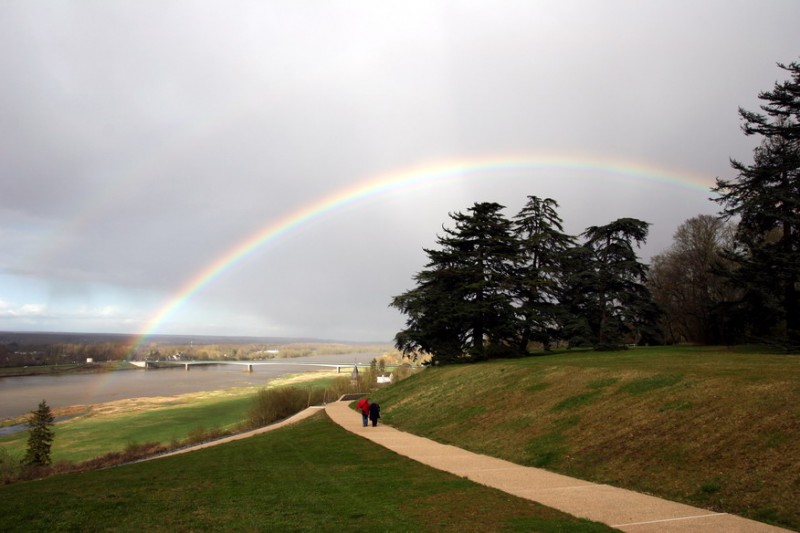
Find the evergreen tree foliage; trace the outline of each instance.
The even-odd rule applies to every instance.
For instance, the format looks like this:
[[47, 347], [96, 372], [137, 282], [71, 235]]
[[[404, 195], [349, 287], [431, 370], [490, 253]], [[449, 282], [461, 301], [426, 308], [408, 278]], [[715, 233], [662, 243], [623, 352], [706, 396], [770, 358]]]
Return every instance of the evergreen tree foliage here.
[[514, 265], [518, 255], [518, 247], [509, 222], [502, 214], [503, 205], [495, 203], [477, 203], [464, 214], [458, 212], [450, 215], [456, 226], [452, 229], [444, 228], [444, 235], [437, 238], [438, 250], [426, 249], [429, 260], [425, 269], [416, 275], [417, 287], [394, 298], [391, 305], [407, 315], [406, 329], [397, 334], [395, 341], [398, 348], [407, 354], [419, 350], [435, 354], [437, 362], [474, 361], [500, 355], [511, 355], [515, 329], [515, 314], [510, 295]]
[[52, 426], [54, 422], [54, 417], [50, 408], [43, 399], [38, 406], [37, 410], [32, 411], [28, 421], [29, 435], [26, 454], [23, 461], [26, 465], [35, 466], [44, 466], [51, 464], [51, 448], [54, 438], [54, 434], [52, 430]]
[[425, 269], [415, 275], [416, 287], [392, 299], [390, 304], [406, 315], [406, 327], [395, 336], [395, 345], [405, 354], [430, 353], [436, 363], [471, 362], [489, 358], [525, 355], [531, 342], [546, 348], [557, 342], [566, 341], [600, 348], [641, 341], [644, 335], [650, 335], [657, 317], [656, 309], [645, 284], [647, 267], [639, 262], [633, 247], [646, 239], [649, 224], [635, 219], [621, 219], [606, 226], [589, 228], [585, 234], [588, 242], [577, 247], [574, 237], [564, 233], [555, 200], [532, 196], [511, 223], [502, 215], [503, 206], [496, 203], [476, 203], [467, 212], [450, 214], [455, 226], [436, 239], [440, 248], [424, 250], [428, 257]]
[[606, 225], [589, 227], [582, 235], [586, 240], [582, 247], [573, 251], [567, 292], [564, 303], [570, 310], [572, 321], [568, 329], [571, 342], [578, 344], [590, 344], [597, 349], [611, 349], [621, 347], [625, 344], [651, 340], [655, 332], [654, 324], [658, 316], [658, 310], [647, 287], [647, 265], [639, 262], [634, 247], [645, 242], [648, 232], [648, 223], [633, 218], [621, 218]]
[[729, 273], [732, 282], [743, 288], [743, 296], [739, 304], [741, 320], [751, 336], [770, 336], [795, 348], [800, 346], [800, 61], [788, 65], [778, 64], [790, 74], [790, 80], [775, 84], [773, 91], [760, 92], [762, 114], [739, 109], [745, 135], [761, 135], [761, 143], [754, 151], [752, 165], [732, 160], [731, 165], [737, 172], [736, 178], [729, 180], [717, 178], [715, 190], [720, 196], [715, 200], [723, 206], [722, 215], [727, 218], [738, 217], [739, 223], [734, 245], [725, 254], [737, 265]]
[[560, 339], [565, 320], [565, 314], [560, 304], [564, 287], [564, 276], [568, 269], [569, 251], [575, 247], [575, 238], [563, 232], [563, 223], [557, 212], [558, 204], [555, 200], [529, 196], [527, 203], [516, 216], [513, 223], [515, 232], [519, 240], [520, 254], [516, 279], [516, 298], [518, 303], [520, 348], [524, 351], [529, 342], [540, 343], [545, 350]]

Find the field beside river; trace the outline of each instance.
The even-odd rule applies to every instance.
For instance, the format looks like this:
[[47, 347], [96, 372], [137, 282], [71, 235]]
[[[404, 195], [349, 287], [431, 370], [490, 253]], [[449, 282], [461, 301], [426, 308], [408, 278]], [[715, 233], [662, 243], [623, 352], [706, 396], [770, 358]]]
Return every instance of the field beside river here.
[[[334, 370], [298, 374], [271, 380], [267, 387], [247, 387], [170, 396], [126, 399], [92, 405], [77, 405], [54, 410], [56, 415], [70, 417], [54, 426], [55, 438], [52, 450], [52, 461], [82, 461], [147, 443], [159, 443], [165, 445], [186, 440], [191, 437], [211, 433], [237, 432], [244, 423], [257, 391], [261, 389], [301, 384], [305, 386], [325, 388], [337, 375]], [[0, 452], [14, 460], [24, 456], [28, 435], [26, 430], [10, 435], [0, 436]], [[14, 422], [24, 422], [22, 418]]]

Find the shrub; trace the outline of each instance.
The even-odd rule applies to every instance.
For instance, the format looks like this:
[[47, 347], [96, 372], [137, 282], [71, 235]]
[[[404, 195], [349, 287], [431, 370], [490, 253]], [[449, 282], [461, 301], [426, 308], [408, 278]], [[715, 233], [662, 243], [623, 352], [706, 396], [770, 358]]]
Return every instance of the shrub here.
[[329, 402], [338, 400], [342, 395], [356, 392], [356, 388], [348, 377], [341, 376], [334, 379], [325, 390], [323, 394], [323, 402]]
[[214, 427], [207, 429], [203, 427], [196, 427], [189, 431], [187, 438], [178, 445], [180, 446], [193, 445], [217, 439], [230, 434], [230, 431], [226, 431], [216, 427]]
[[[348, 377], [341, 376], [333, 380], [325, 387], [297, 387], [291, 386], [272, 389], [263, 389], [258, 392], [248, 413], [247, 428], [254, 428], [261, 427], [293, 415], [312, 405], [319, 405], [338, 400], [342, 395], [355, 392], [363, 392], [369, 381], [361, 376], [355, 385]], [[370, 374], [369, 370], [364, 374]]]
[[309, 401], [307, 391], [296, 387], [283, 387], [274, 389], [263, 389], [258, 392], [248, 414], [248, 421], [252, 428], [260, 427], [288, 417], [308, 407]]

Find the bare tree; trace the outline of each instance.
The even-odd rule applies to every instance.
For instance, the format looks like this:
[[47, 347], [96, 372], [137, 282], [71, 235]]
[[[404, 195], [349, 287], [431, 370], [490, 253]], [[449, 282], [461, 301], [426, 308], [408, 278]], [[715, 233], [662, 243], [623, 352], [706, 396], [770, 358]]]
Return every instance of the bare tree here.
[[736, 297], [735, 291], [718, 272], [728, 268], [727, 261], [718, 253], [731, 245], [735, 232], [734, 224], [710, 215], [699, 215], [685, 221], [676, 231], [673, 244], [667, 251], [654, 257], [651, 263], [649, 285], [655, 300], [662, 308], [664, 312], [662, 327], [667, 340], [673, 342], [689, 342], [708, 343], [719, 342], [723, 336], [724, 321], [720, 315], [720, 304], [731, 301]]

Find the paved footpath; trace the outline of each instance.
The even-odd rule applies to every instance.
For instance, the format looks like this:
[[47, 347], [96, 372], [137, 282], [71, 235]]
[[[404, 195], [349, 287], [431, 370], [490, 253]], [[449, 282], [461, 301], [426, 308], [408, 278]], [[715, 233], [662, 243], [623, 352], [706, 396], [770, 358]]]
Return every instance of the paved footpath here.
[[331, 419], [346, 429], [400, 454], [437, 469], [449, 472], [487, 486], [561, 510], [572, 515], [607, 524], [623, 531], [638, 533], [773, 533], [790, 531], [726, 513], [718, 513], [610, 486], [576, 479], [535, 468], [522, 466], [499, 459], [466, 451], [456, 447], [442, 444], [380, 424], [376, 427], [363, 427], [361, 415], [349, 408], [348, 400], [327, 404], [325, 410]]
[[168, 457], [198, 450], [246, 438], [263, 433], [271, 431], [302, 420], [320, 411], [324, 407], [314, 406], [306, 409], [290, 417], [283, 420], [260, 428], [207, 442], [176, 450], [171, 452], [142, 459], [140, 462]]

